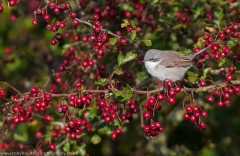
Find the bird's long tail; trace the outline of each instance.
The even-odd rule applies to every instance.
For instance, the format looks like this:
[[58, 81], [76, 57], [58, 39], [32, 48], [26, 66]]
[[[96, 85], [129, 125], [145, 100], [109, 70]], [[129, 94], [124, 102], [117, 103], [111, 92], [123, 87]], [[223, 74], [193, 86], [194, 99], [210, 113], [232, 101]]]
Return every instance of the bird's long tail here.
[[202, 49], [201, 50], [196, 52], [196, 53], [193, 54], [191, 59], [194, 59], [197, 55], [206, 50], [211, 46], [207, 46], [209, 47], [206, 47]]

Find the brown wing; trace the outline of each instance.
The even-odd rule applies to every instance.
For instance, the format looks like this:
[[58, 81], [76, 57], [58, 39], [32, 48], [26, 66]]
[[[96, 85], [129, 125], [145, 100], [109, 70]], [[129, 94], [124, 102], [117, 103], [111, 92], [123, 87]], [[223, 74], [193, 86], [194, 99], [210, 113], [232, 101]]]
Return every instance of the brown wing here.
[[164, 58], [160, 63], [161, 64], [167, 67], [168, 68], [172, 68], [178, 66], [184, 67], [188, 67], [192, 62], [193, 61], [189, 60], [188, 55], [184, 55], [180, 54], [175, 51], [164, 51], [164, 53], [161, 53], [161, 57]]

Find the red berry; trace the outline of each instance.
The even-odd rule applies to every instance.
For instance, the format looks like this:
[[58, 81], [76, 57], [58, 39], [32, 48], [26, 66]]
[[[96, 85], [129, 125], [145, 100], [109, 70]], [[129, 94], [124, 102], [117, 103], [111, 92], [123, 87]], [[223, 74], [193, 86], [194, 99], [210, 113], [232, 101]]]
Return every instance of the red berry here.
[[206, 81], [205, 80], [201, 80], [199, 83], [199, 84], [201, 87], [205, 87], [206, 85]]
[[0, 5], [0, 13], [3, 12], [4, 9], [2, 5]]
[[164, 95], [159, 93], [157, 96], [157, 99], [160, 101], [164, 101], [165, 99]]
[[37, 20], [33, 20], [32, 23], [32, 25], [37, 25], [38, 24]]
[[98, 14], [94, 14], [93, 16], [93, 20], [98, 20], [99, 19], [99, 15]]
[[49, 14], [45, 14], [43, 17], [45, 21], [49, 21], [50, 17], [50, 15]]
[[57, 40], [56, 39], [52, 39], [50, 42], [51, 45], [56, 45], [57, 44]]
[[169, 97], [168, 99], [168, 103], [171, 105], [173, 105], [176, 101], [174, 97]]
[[217, 105], [220, 107], [224, 106], [224, 102], [222, 101], [218, 101]]
[[6, 93], [4, 89], [0, 88], [0, 97], [4, 97]]
[[207, 117], [208, 115], [207, 111], [202, 111], [201, 114], [202, 117]]
[[183, 116], [184, 119], [187, 120], [190, 118], [189, 114], [188, 113], [184, 113]]
[[149, 119], [151, 117], [151, 113], [149, 112], [145, 112], [144, 111], [143, 116], [145, 119]]
[[181, 91], [181, 87], [180, 86], [176, 86], [175, 89], [176, 94], [177, 93]]
[[120, 46], [121, 45], [125, 45], [127, 41], [125, 38], [121, 38], [119, 41]]
[[81, 37], [81, 39], [83, 42], [87, 42], [88, 40], [88, 36], [85, 35]]
[[72, 24], [74, 25], [72, 26], [76, 26], [75, 27], [79, 25], [80, 24], [79, 20], [75, 19]]
[[193, 111], [193, 108], [192, 107], [188, 105], [188, 106], [185, 107], [186, 112], [189, 113]]
[[70, 18], [75, 19], [76, 17], [76, 13], [72, 11], [72, 12], [69, 13]]
[[70, 139], [75, 140], [77, 137], [75, 133], [71, 133], [69, 136]]
[[195, 112], [198, 112], [200, 110], [199, 107], [200, 106], [195, 105], [193, 108], [194, 113]]
[[45, 115], [44, 117], [45, 121], [49, 121], [52, 120], [51, 116], [49, 115]]
[[165, 84], [167, 88], [168, 86], [168, 88], [172, 87], [172, 81], [170, 80], [166, 80]]
[[55, 144], [49, 144], [48, 147], [49, 149], [55, 151], [56, 149], [56, 148]]
[[231, 28], [235, 31], [238, 29], [238, 24], [232, 24]]
[[175, 90], [169, 90], [168, 94], [170, 97], [174, 97], [176, 93]]

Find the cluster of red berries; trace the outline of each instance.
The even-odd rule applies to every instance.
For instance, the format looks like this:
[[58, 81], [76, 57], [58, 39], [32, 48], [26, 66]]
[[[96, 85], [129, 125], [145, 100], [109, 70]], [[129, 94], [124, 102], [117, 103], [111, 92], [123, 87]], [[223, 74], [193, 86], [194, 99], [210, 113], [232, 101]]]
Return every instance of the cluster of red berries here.
[[207, 111], [202, 110], [198, 105], [192, 106], [188, 105], [185, 107], [185, 111], [187, 111], [183, 114], [183, 118], [186, 120], [189, 120], [190, 122], [195, 123], [195, 128], [197, 128], [199, 130], [203, 130], [207, 128], [207, 124], [206, 126], [205, 122], [201, 121], [201, 117], [205, 117], [203, 118], [207, 117], [208, 114]]
[[[84, 109], [82, 108], [90, 106], [91, 102], [91, 101], [94, 97], [93, 94], [89, 94], [80, 96], [74, 95], [70, 95], [69, 97], [68, 106], [76, 108]], [[61, 106], [64, 113], [66, 110], [66, 108], [62, 108], [66, 106], [62, 105]]]
[[120, 116], [121, 121], [123, 121], [130, 120], [128, 121], [132, 120], [132, 115], [137, 113], [137, 107], [135, 103], [130, 99], [129, 98], [126, 102], [126, 106], [125, 111], [124, 110]]
[[92, 129], [92, 125], [86, 122], [88, 121], [84, 119], [76, 119], [74, 120], [70, 120], [68, 121], [66, 127], [65, 125], [63, 134], [65, 131], [65, 134], [69, 134], [69, 138], [74, 140], [77, 139], [77, 135], [83, 134], [82, 133], [82, 132], [84, 128], [88, 131], [91, 131]]
[[[70, 9], [71, 9], [71, 7], [70, 3], [67, 2], [63, 3], [58, 3], [58, 4], [53, 2], [49, 2], [47, 6], [49, 8], [53, 11], [54, 14], [58, 14], [64, 11], [66, 11]], [[49, 21], [51, 17], [47, 12], [46, 9], [48, 8], [42, 9], [43, 8], [38, 8], [38, 9], [34, 11], [34, 15], [37, 16], [42, 16], [45, 21]], [[32, 21], [33, 26], [34, 25], [37, 25], [38, 24], [36, 18]]]
[[153, 122], [149, 125], [145, 125], [143, 128], [143, 130], [145, 134], [147, 137], [151, 136], [155, 136], [159, 134], [159, 133], [164, 131], [164, 129], [161, 124], [160, 122]]
[[[8, 0], [8, 6], [12, 6], [11, 7], [16, 5], [17, 4], [21, 3], [21, 0]], [[4, 9], [4, 8], [1, 4], [0, 7], [0, 14]]]
[[[162, 107], [161, 104], [157, 103], [157, 101], [155, 97], [154, 96], [150, 96], [146, 102], [145, 101], [144, 106], [148, 111], [149, 112], [150, 112], [154, 110], [156, 110], [160, 111]], [[157, 99], [160, 101], [164, 101], [162, 100], [166, 98], [164, 96], [163, 94], [158, 94], [158, 96], [162, 96], [161, 99], [161, 100]], [[148, 116], [147, 114], [149, 113], [143, 113], [147, 115], [144, 115], [144, 118], [149, 118], [146, 116]]]
[[122, 130], [120, 128], [116, 128], [111, 134], [111, 139], [114, 140], [116, 139], [118, 135], [122, 133]]
[[176, 86], [176, 84], [174, 88], [173, 85], [173, 84], [171, 80], [166, 80], [165, 85], [167, 91], [164, 93], [160, 93], [157, 95], [157, 99], [160, 101], [164, 101], [167, 100], [170, 105], [173, 105], [176, 101], [175, 99], [175, 95], [181, 91], [181, 87], [180, 86]]
[[117, 112], [119, 111], [119, 107], [115, 104], [111, 103], [113, 104], [107, 105], [107, 104], [105, 100], [99, 100], [97, 103], [98, 108], [99, 106], [99, 111], [101, 115], [101, 117], [104, 121], [104, 122], [108, 123], [117, 118]]
[[0, 88], [0, 100], [4, 97], [6, 93], [4, 89], [2, 88]]
[[206, 101], [210, 103], [212, 103], [214, 101], [214, 97], [218, 97], [219, 99], [217, 103], [217, 104], [219, 107], [228, 106], [230, 105], [230, 99], [232, 94], [234, 93], [238, 95], [239, 97], [240, 95], [240, 86], [230, 86], [232, 87], [227, 86], [225, 87], [224, 88], [220, 90], [216, 89], [208, 89], [207, 92], [211, 95], [207, 95], [206, 97]]
[[176, 14], [178, 24], [179, 23], [189, 24], [189, 19], [191, 16], [192, 12], [188, 7], [184, 7], [182, 11], [178, 11]]

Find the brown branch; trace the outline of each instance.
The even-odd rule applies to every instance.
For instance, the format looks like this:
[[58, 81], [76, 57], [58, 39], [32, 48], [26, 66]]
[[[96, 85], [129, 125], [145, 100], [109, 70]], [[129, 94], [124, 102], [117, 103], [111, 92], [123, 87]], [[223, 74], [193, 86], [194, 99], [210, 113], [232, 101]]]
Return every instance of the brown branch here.
[[[218, 83], [204, 87], [194, 88], [182, 88], [181, 92], [196, 92], [196, 93], [200, 92], [204, 92], [211, 88], [213, 88], [224, 87], [231, 84], [234, 85], [238, 85], [240, 84], [240, 80], [232, 80], [234, 81], [226, 82]], [[141, 91], [132, 89], [133, 93], [138, 94], [152, 94], [157, 93], [163, 90], [163, 87], [160, 88], [155, 90], [147, 91]]]
[[[99, 29], [102, 31], [107, 33], [108, 34], [117, 38], [121, 38], [124, 36], [121, 36], [117, 35], [110, 31], [106, 29]], [[81, 23], [90, 27], [94, 28], [96, 27], [89, 22], [76, 18], [74, 19], [77, 20]]]
[[2, 82], [0, 81], [1, 84], [5, 84], [6, 85], [17, 92], [18, 94], [22, 95], [22, 93], [20, 92], [15, 88], [6, 82]]

